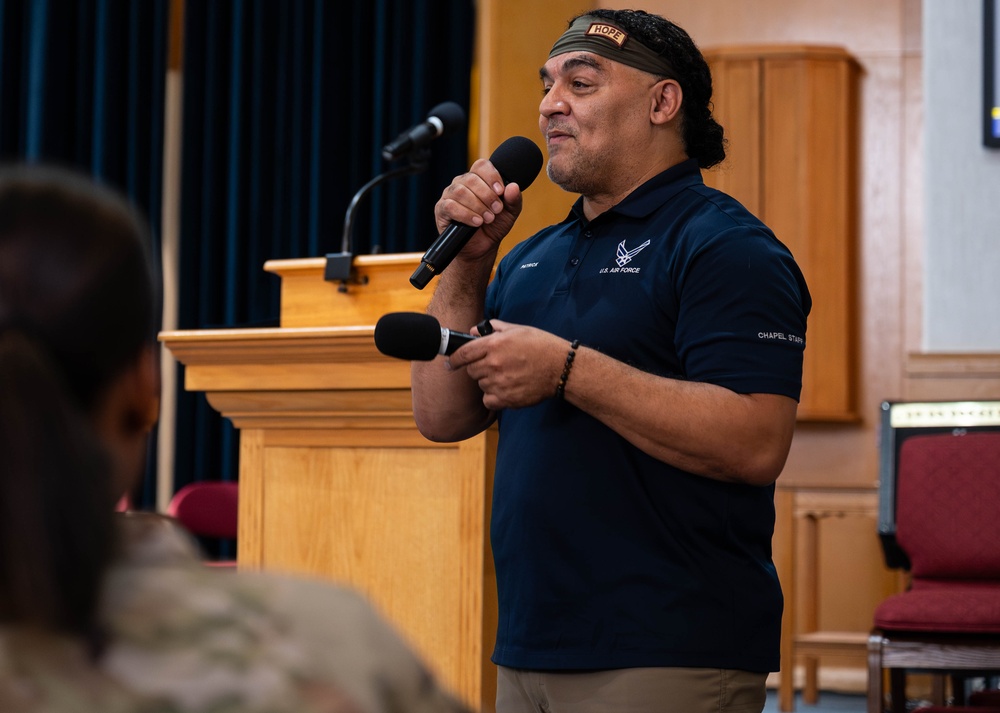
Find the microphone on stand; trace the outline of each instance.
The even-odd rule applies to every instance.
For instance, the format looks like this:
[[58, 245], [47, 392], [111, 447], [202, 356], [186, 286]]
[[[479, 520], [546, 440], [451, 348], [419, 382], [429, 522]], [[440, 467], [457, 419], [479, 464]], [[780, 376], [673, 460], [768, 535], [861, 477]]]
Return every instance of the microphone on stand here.
[[408, 158], [408, 164], [383, 173], [371, 180], [355, 193], [346, 211], [340, 253], [326, 253], [325, 258], [324, 280], [334, 282], [340, 282], [339, 292], [347, 292], [347, 283], [351, 276], [353, 260], [353, 229], [355, 212], [360, 201], [379, 185], [394, 178], [420, 173], [427, 169], [430, 156], [429, 143], [440, 136], [459, 130], [464, 125], [465, 115], [461, 107], [453, 102], [445, 102], [433, 108], [424, 122], [408, 129], [383, 149], [383, 157], [388, 161], [404, 156]]
[[374, 338], [378, 350], [385, 355], [406, 360], [429, 361], [440, 355], [450, 355], [460, 347], [477, 338], [470, 334], [458, 332], [442, 327], [436, 318], [425, 313], [407, 312], [397, 312], [384, 315], [379, 319], [375, 327]]
[[395, 160], [425, 146], [438, 137], [458, 130], [463, 126], [465, 119], [464, 110], [455, 102], [445, 102], [432, 108], [425, 121], [403, 132], [394, 140], [385, 146], [382, 151], [383, 158], [388, 161]]
[[[516, 136], [507, 139], [491, 154], [490, 159], [505, 183], [517, 183], [522, 191], [529, 187], [540, 171], [543, 161], [542, 153], [536, 144], [525, 137]], [[411, 285], [422, 290], [435, 275], [443, 271], [479, 228], [459, 223], [452, 222], [438, 237], [421, 259], [421, 263], [410, 278]]]

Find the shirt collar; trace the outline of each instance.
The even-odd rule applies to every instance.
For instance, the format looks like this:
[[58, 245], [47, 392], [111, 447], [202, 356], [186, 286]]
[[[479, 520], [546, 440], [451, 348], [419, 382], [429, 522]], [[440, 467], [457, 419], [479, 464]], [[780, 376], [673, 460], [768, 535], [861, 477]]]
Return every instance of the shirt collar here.
[[[632, 218], [642, 218], [651, 214], [667, 200], [686, 188], [703, 183], [697, 160], [692, 158], [676, 164], [643, 183], [619, 203], [594, 220], [600, 220], [604, 215], [616, 214]], [[583, 199], [581, 195], [573, 205], [568, 219], [575, 218], [585, 225], [588, 223], [583, 211]]]

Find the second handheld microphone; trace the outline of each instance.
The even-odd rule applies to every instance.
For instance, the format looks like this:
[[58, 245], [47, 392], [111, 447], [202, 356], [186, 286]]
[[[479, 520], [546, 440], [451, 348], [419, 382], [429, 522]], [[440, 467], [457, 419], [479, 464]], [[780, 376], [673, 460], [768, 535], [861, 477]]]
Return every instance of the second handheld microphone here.
[[436, 318], [428, 314], [412, 312], [396, 312], [383, 315], [375, 325], [374, 340], [379, 351], [388, 356], [406, 360], [429, 361], [440, 355], [450, 355], [460, 347], [478, 337], [469, 334], [458, 332], [442, 327]]

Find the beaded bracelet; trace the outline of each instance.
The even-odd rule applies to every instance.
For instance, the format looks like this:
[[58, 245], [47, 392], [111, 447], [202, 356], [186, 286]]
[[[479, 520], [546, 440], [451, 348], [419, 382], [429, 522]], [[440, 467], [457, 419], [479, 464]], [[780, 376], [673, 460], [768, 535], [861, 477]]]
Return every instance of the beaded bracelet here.
[[580, 340], [574, 340], [571, 345], [567, 355], [563, 371], [560, 377], [559, 383], [556, 388], [555, 397], [559, 399], [563, 399], [566, 384], [576, 355], [576, 351], [580, 345]]

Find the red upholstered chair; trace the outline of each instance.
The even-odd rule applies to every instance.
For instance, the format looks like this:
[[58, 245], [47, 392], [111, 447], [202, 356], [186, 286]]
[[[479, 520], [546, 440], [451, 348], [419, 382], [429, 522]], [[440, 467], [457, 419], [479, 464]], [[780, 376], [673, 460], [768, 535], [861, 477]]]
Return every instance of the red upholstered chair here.
[[1000, 668], [1000, 402], [960, 402], [916, 404], [883, 404], [880, 477], [879, 529], [889, 566], [909, 569], [911, 579], [908, 591], [889, 597], [876, 608], [869, 644], [868, 713], [883, 713], [885, 670], [891, 683], [890, 710], [900, 713], [905, 710], [906, 673], [919, 671], [951, 676], [954, 705], [964, 705], [964, 681], [967, 677], [996, 675]]
[[[236, 540], [237, 534], [238, 486], [236, 482], [212, 481], [202, 481], [186, 485], [177, 491], [168, 505], [167, 514], [176, 519], [191, 533], [200, 538]], [[235, 559], [224, 560], [206, 560], [207, 565], [219, 567], [236, 567]]]

